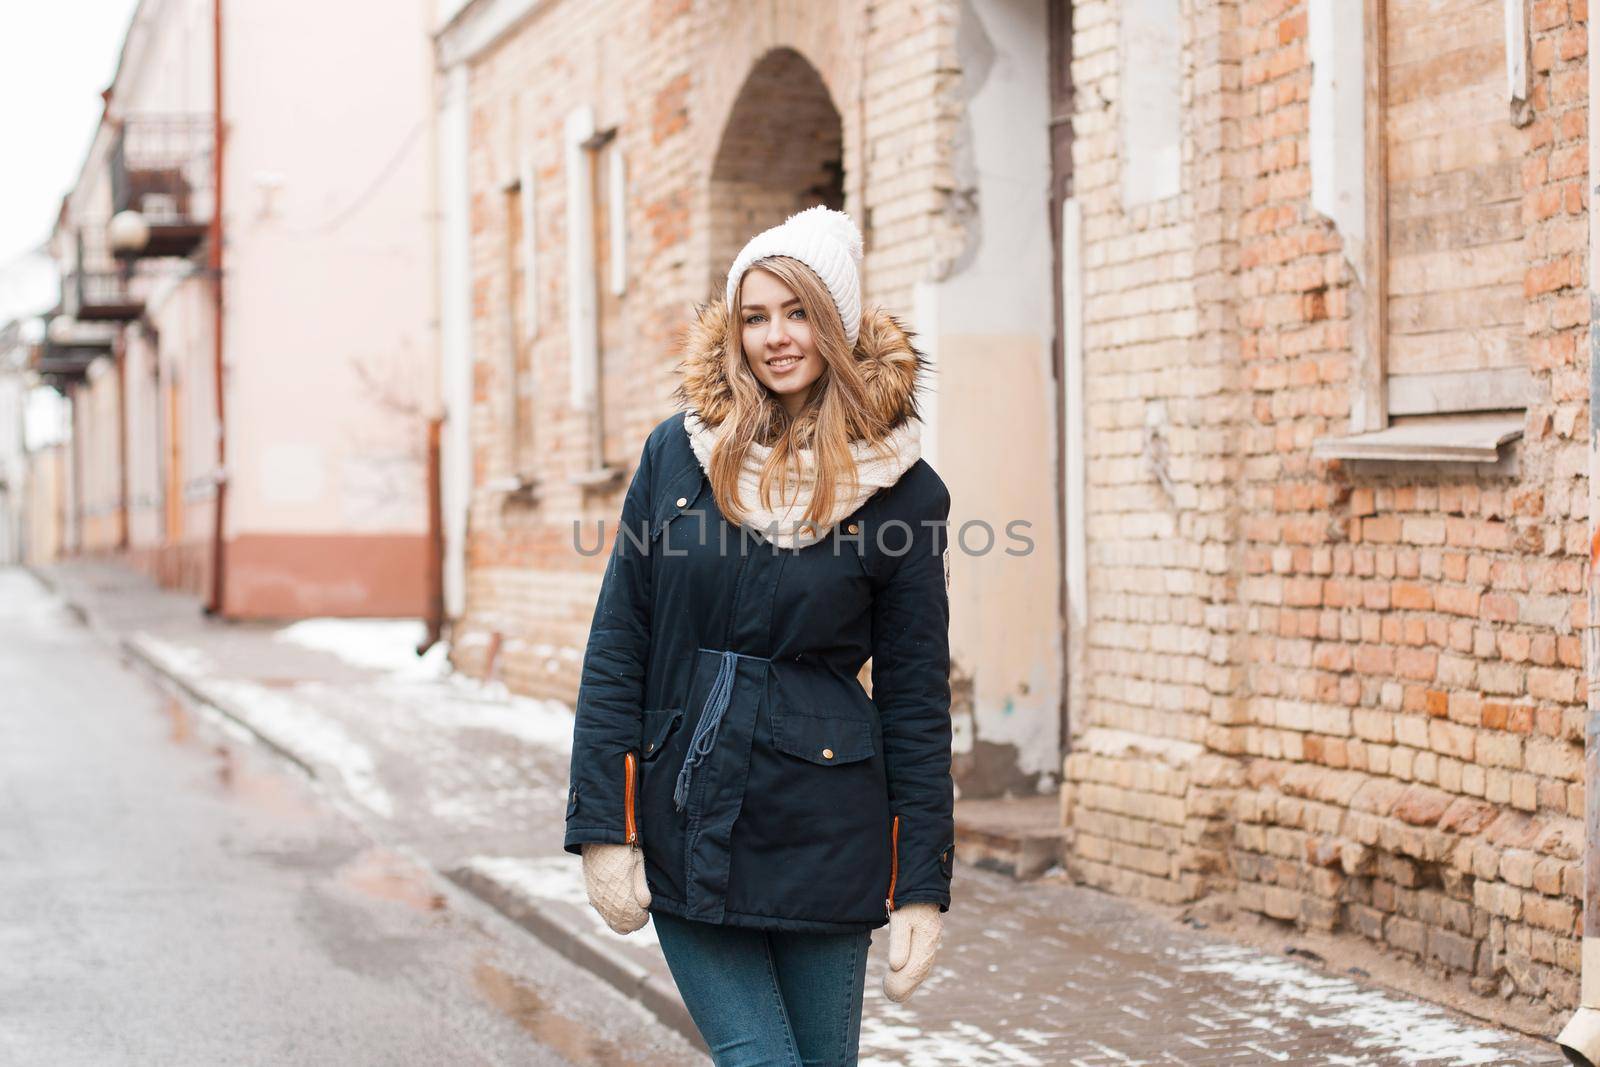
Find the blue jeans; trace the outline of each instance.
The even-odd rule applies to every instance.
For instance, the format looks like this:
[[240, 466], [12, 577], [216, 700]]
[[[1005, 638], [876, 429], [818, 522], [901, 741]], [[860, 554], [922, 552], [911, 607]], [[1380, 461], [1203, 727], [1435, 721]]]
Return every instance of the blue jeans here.
[[857, 1064], [867, 954], [873, 932], [845, 933], [762, 930], [694, 921], [658, 912], [650, 913], [666, 960], [687, 1008], [719, 1067], [802, 1067]]

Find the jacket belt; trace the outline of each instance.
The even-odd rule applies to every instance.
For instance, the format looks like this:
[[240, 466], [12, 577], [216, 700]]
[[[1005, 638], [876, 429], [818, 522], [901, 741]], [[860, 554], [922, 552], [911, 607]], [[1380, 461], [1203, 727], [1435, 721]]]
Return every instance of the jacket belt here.
[[683, 810], [693, 769], [708, 755], [715, 740], [716, 730], [729, 704], [735, 678], [738, 653], [724, 650], [721, 654], [721, 662], [676, 781], [673, 797], [676, 810]]

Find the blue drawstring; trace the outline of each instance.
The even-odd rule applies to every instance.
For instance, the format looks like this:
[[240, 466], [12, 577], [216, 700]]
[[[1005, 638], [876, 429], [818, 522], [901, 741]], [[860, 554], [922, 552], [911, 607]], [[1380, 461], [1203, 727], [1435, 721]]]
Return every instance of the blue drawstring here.
[[729, 704], [736, 673], [738, 653], [724, 650], [718, 673], [713, 683], [684, 761], [678, 775], [673, 796], [675, 808], [680, 811], [684, 808], [690, 779], [694, 767], [708, 754], [714, 742], [716, 729]]

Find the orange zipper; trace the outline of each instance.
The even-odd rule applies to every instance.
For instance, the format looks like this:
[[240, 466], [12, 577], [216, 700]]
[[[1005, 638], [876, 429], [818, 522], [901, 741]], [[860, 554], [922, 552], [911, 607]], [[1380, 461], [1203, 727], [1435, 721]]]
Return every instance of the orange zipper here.
[[635, 783], [637, 758], [634, 752], [630, 751], [625, 754], [626, 777], [625, 782], [625, 834], [627, 843], [636, 846], [638, 836], [635, 818]]
[[898, 827], [900, 818], [897, 813], [893, 818], [892, 830], [891, 861], [891, 875], [886, 903], [886, 910], [890, 912], [894, 911], [894, 889], [897, 876], [898, 858]]

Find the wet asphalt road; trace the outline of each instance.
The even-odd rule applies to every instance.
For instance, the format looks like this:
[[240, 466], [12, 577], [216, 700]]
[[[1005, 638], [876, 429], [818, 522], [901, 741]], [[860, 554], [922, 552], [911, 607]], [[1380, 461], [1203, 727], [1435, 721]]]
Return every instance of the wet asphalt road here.
[[189, 710], [134, 672], [27, 574], [0, 569], [0, 1065], [224, 1064], [705, 1064], [707, 1060], [648, 1014], [433, 875], [407, 855], [378, 845], [311, 783], [210, 716]]

